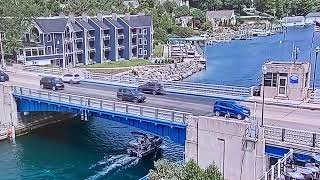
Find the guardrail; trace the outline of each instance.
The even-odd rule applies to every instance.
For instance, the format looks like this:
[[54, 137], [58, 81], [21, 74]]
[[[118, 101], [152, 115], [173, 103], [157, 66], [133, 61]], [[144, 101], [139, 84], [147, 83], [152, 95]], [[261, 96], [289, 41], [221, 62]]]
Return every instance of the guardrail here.
[[[217, 95], [224, 95], [246, 97], [251, 97], [251, 89], [246, 87], [225, 86], [221, 85], [217, 85], [197, 83], [186, 82], [170, 81], [158, 81], [163, 84], [166, 89], [170, 92], [187, 92], [191, 94], [200, 95], [212, 96]], [[114, 75], [102, 73], [98, 73], [84, 72], [84, 78], [88, 80], [96, 80], [109, 82], [126, 84], [139, 85], [152, 81], [156, 81], [157, 80], [135, 77], [124, 75]], [[27, 71], [42, 73], [45, 74], [51, 74], [60, 75], [63, 73], [63, 69], [55, 68], [50, 68], [34, 66], [27, 66], [23, 69]]]
[[65, 103], [72, 105], [77, 105], [83, 106], [89, 108], [109, 111], [130, 114], [145, 117], [153, 118], [167, 121], [172, 122], [176, 122], [185, 124], [188, 117], [192, 114], [190, 113], [152, 107], [145, 106], [126, 103], [118, 102], [110, 100], [106, 100], [95, 98], [64, 93], [40, 90], [21, 87], [13, 86], [13, 94], [17, 96], [24, 96], [39, 99], [47, 100], [52, 102]]
[[256, 180], [275, 180], [281, 177], [281, 176], [285, 170], [285, 166], [289, 158], [293, 158], [293, 151], [291, 148], [290, 151], [286, 154], [285, 154], [283, 158], [277, 160], [279, 161], [274, 165], [272, 165], [270, 169], [267, 171], [258, 179]]
[[264, 126], [264, 135], [267, 140], [271, 140], [288, 143], [291, 143], [299, 145], [308, 146], [306, 147], [320, 148], [320, 134], [318, 133], [309, 132], [305, 131], [291, 129], [271, 126]]

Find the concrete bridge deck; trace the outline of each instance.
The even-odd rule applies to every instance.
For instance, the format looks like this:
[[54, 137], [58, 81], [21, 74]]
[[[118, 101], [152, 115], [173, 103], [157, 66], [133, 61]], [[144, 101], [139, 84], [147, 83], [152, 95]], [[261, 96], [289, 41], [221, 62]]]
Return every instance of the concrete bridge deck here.
[[[320, 132], [320, 111], [316, 110], [304, 109], [291, 107], [271, 105], [265, 105], [265, 125], [277, 126], [315, 132]], [[169, 93], [167, 95], [159, 96], [147, 95], [147, 100], [143, 105], [154, 107], [169, 109], [180, 111], [193, 113], [194, 115], [209, 116], [213, 116], [212, 109], [215, 99], [213, 98], [179, 94]], [[72, 85], [66, 84], [65, 89], [61, 92], [86, 96], [97, 98], [113, 100], [117, 100], [116, 93], [118, 87], [88, 83], [82, 83]], [[37, 89], [40, 89], [39, 82], [41, 78], [37, 75], [12, 73], [14, 74], [10, 74], [10, 80], [9, 84]], [[255, 109], [255, 103], [245, 102], [241, 102], [250, 108], [253, 115], [256, 108], [256, 115], [257, 119], [261, 119], [261, 105], [257, 105]]]

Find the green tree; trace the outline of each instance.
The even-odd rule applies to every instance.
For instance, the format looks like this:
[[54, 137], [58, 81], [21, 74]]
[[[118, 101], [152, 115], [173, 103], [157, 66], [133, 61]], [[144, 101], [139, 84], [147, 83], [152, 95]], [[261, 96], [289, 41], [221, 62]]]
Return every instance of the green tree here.
[[206, 14], [205, 12], [200, 10], [201, 9], [194, 8], [191, 10], [191, 14], [194, 20], [195, 19], [202, 21], [200, 22], [205, 22], [206, 18]]
[[174, 12], [176, 17], [188, 16], [190, 14], [190, 10], [189, 10], [188, 6], [184, 5], [182, 6], [180, 6], [176, 8]]
[[172, 14], [177, 7], [178, 6], [176, 2], [174, 1], [165, 1], [163, 4], [163, 6], [166, 11], [167, 12], [171, 14]]
[[207, 168], [204, 170], [202, 169], [192, 160], [183, 165], [177, 163], [173, 163], [167, 160], [158, 160], [155, 164], [155, 168], [154, 170], [150, 170], [149, 175], [149, 179], [152, 180], [157, 180], [161, 179], [170, 180], [223, 180], [223, 178], [217, 167], [215, 165], [211, 165]]

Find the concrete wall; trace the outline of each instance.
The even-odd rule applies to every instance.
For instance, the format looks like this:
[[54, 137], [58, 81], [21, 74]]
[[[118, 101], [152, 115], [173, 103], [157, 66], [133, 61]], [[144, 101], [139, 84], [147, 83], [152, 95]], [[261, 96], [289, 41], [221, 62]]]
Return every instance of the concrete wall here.
[[11, 124], [11, 123], [16, 126], [17, 126], [18, 123], [17, 106], [16, 102], [11, 92], [11, 87], [7, 85], [3, 84], [0, 84], [0, 124]]
[[[265, 143], [263, 139], [258, 138], [253, 147], [253, 141], [246, 141], [245, 135], [250, 124], [239, 121], [227, 120], [214, 117], [191, 117], [188, 121], [187, 134], [185, 150], [187, 160], [194, 159], [203, 169], [214, 162], [220, 169], [226, 180], [254, 180], [261, 176], [266, 168], [266, 158], [264, 152]], [[263, 131], [260, 131], [259, 137], [263, 137], [262, 135]]]

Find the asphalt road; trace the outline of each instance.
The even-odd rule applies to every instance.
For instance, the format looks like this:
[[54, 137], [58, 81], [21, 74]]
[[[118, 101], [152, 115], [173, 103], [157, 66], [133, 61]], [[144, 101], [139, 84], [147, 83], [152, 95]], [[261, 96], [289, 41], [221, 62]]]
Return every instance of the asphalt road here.
[[[320, 111], [316, 110], [300, 109], [291, 107], [271, 105], [265, 105], [264, 116], [264, 124], [290, 128], [316, 132], [320, 132]], [[146, 94], [147, 98], [143, 105], [149, 106], [193, 113], [194, 115], [209, 116], [213, 116], [212, 110], [215, 99], [213, 98], [169, 93], [165, 95], [156, 95]], [[100, 85], [88, 83], [83, 83], [79, 84], [65, 84], [65, 89], [60, 92], [75, 94], [92, 97], [117, 101], [116, 92], [119, 87], [104, 85]], [[10, 74], [10, 84], [20, 86], [38, 89], [40, 89], [39, 84], [40, 77], [39, 76], [23, 74]], [[252, 116], [256, 114], [257, 120], [258, 118], [261, 124], [261, 104], [257, 104], [256, 109], [254, 103], [242, 102], [243, 105], [250, 107]]]

